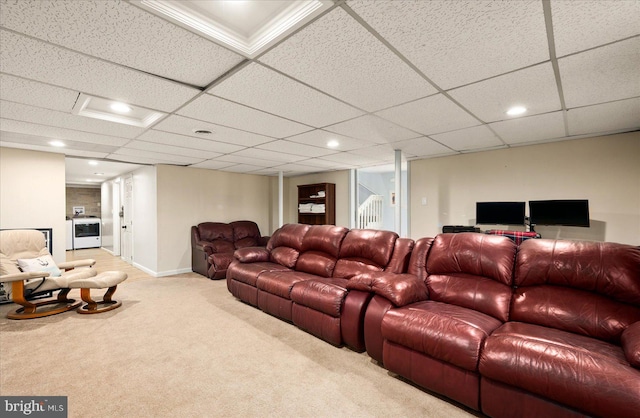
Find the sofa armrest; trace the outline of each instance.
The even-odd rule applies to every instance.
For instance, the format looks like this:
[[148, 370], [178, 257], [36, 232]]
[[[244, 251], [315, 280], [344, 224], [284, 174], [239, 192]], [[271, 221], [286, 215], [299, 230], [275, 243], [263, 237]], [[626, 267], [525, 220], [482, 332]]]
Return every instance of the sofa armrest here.
[[269, 252], [266, 248], [262, 247], [246, 247], [238, 249], [234, 252], [234, 257], [242, 263], [263, 262], [269, 261]]
[[82, 260], [78, 260], [59, 263], [56, 265], [61, 269], [66, 270], [70, 270], [75, 268], [78, 267], [90, 267], [94, 265], [95, 265], [96, 261], [93, 259], [86, 259]]
[[399, 274], [383, 272], [367, 272], [352, 277], [348, 282], [346, 287], [351, 290], [358, 290], [372, 292], [385, 298], [398, 307], [404, 306], [412, 303], [428, 299], [428, 290], [426, 284], [416, 276], [411, 274]]
[[208, 256], [214, 253], [215, 251], [214, 247], [212, 243], [207, 241], [198, 241], [193, 245], [193, 249], [197, 250], [202, 252]]
[[640, 321], [638, 321], [629, 326], [622, 334], [621, 339], [621, 344], [627, 360], [633, 367], [640, 369]]
[[4, 275], [0, 276], [0, 282], [5, 283], [17, 281], [22, 281], [37, 278], [43, 278], [51, 276], [49, 272], [39, 272], [23, 272]]

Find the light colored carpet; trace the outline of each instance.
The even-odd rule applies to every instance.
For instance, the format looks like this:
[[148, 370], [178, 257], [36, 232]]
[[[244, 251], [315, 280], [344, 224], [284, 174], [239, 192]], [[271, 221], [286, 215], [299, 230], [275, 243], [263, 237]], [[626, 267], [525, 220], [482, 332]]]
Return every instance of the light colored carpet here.
[[468, 417], [474, 414], [429, 394], [393, 376], [363, 353], [335, 347], [236, 299], [227, 291], [225, 281], [212, 281], [193, 273], [183, 275], [123, 282], [113, 298], [124, 301], [121, 308], [103, 314], [85, 315], [69, 312], [46, 318], [16, 321], [6, 319], [6, 313], [16, 305], [0, 305], [0, 395], [68, 396], [69, 417], [264, 417], [268, 416], [347, 417]]

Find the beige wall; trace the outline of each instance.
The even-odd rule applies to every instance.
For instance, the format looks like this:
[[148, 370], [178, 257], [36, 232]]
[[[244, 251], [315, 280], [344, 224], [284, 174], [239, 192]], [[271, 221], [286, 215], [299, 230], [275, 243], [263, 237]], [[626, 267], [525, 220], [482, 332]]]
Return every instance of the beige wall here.
[[[538, 226], [536, 230], [545, 238], [583, 239], [609, 241], [640, 245], [640, 132], [616, 135], [560, 142], [439, 158], [410, 161], [410, 196], [411, 238], [433, 236], [441, 231], [443, 225], [473, 225], [475, 221], [475, 201], [521, 201], [555, 199], [589, 199], [591, 228]], [[422, 197], [426, 197], [427, 205], [422, 205]]]
[[[204, 221], [225, 222], [247, 219], [255, 221], [264, 235], [271, 233], [273, 185], [271, 177], [217, 171], [211, 170], [160, 165], [157, 169], [157, 229], [158, 257], [156, 273], [163, 274], [170, 272], [191, 269], [191, 252], [190, 227]], [[134, 195], [137, 191], [138, 185], [134, 183]], [[135, 213], [135, 219], [141, 214]]]
[[0, 152], [0, 229], [33, 228], [53, 228], [53, 256], [57, 263], [65, 261], [66, 232], [65, 225], [65, 160], [63, 154], [49, 153], [1, 147]]
[[335, 210], [336, 220], [336, 226], [342, 226], [349, 227], [349, 184], [350, 178], [348, 170], [319, 173], [288, 178], [287, 184], [285, 186], [288, 193], [288, 197], [285, 201], [286, 206], [284, 219], [286, 223], [297, 223], [297, 209], [298, 205], [297, 188], [298, 185], [319, 183], [335, 183], [335, 200], [336, 206]]
[[93, 188], [74, 186], [66, 186], [66, 216], [70, 218], [74, 217], [73, 207], [79, 206], [84, 207], [85, 211], [84, 216], [92, 216], [101, 217], [101, 189], [98, 187]]

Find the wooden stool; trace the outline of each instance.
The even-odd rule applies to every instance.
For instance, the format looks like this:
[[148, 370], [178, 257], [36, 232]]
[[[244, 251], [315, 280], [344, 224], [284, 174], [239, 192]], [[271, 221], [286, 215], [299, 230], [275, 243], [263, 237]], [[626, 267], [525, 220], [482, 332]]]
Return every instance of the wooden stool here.
[[[127, 274], [120, 271], [107, 271], [101, 273], [94, 277], [76, 280], [69, 283], [68, 288], [79, 288], [81, 292], [81, 297], [85, 304], [77, 309], [77, 312], [81, 314], [91, 314], [105, 312], [120, 307], [122, 303], [111, 299], [116, 290], [118, 284], [127, 279]], [[101, 301], [95, 301], [91, 299], [90, 289], [103, 289], [108, 288]], [[103, 305], [100, 309], [97, 305]]]

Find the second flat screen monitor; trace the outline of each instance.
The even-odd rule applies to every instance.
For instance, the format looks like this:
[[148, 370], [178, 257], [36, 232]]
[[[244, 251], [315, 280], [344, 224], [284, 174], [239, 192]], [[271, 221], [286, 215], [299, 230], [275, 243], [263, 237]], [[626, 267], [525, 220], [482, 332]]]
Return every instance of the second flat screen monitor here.
[[476, 224], [505, 225], [525, 225], [525, 202], [476, 202]]

